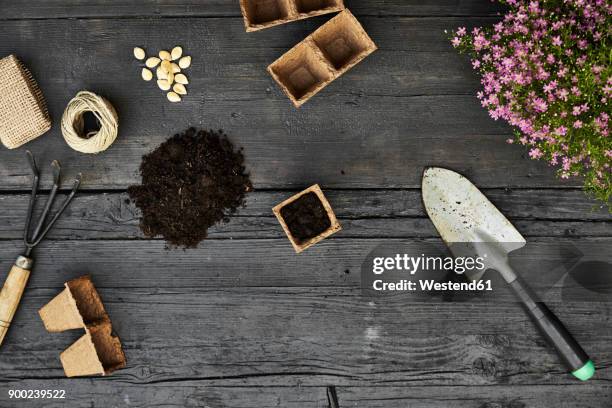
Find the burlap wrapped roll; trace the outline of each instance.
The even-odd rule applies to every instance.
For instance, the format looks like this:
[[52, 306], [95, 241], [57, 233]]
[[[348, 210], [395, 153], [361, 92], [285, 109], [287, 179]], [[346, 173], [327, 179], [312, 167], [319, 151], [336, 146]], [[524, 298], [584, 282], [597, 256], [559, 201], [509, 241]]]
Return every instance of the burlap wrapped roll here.
[[51, 122], [43, 94], [29, 71], [13, 54], [0, 60], [0, 142], [9, 149], [17, 148], [47, 132], [51, 127]]

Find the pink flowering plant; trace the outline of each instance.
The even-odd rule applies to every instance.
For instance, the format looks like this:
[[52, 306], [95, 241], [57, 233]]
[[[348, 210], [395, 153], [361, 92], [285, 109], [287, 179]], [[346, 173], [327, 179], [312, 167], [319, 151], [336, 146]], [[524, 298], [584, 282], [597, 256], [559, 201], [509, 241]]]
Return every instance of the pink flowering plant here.
[[506, 0], [509, 9], [502, 21], [489, 28], [475, 28], [469, 32], [463, 26], [455, 32], [451, 41], [455, 48], [470, 55], [473, 68], [480, 73], [483, 90], [476, 94], [493, 119], [507, 121], [515, 130], [516, 139], [508, 139], [509, 143], [517, 142], [528, 147], [531, 159], [543, 159], [557, 167], [560, 177], [584, 176], [586, 190], [607, 204], [611, 210], [612, 176], [612, 140], [609, 134], [610, 116], [610, 101], [612, 94], [611, 60], [612, 4], [609, 0], [572, 0], [528, 1]]

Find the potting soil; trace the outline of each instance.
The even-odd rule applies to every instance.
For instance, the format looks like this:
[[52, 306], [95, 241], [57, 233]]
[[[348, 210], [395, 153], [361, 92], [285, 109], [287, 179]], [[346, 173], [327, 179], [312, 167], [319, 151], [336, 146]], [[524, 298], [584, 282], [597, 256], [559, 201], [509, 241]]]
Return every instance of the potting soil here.
[[297, 199], [281, 208], [280, 212], [293, 237], [301, 243], [317, 236], [331, 227], [331, 221], [319, 197], [312, 191], [301, 196]]
[[242, 150], [236, 150], [223, 131], [207, 131], [191, 128], [180, 134], [177, 134], [143, 157], [140, 169], [143, 184], [128, 188], [128, 193], [142, 213], [140, 227], [147, 237], [163, 236], [171, 246], [186, 247], [196, 247], [207, 235], [208, 229], [217, 223], [229, 221], [229, 216], [235, 213], [239, 207], [245, 206], [245, 194], [253, 189], [249, 176], [245, 171], [244, 158]]

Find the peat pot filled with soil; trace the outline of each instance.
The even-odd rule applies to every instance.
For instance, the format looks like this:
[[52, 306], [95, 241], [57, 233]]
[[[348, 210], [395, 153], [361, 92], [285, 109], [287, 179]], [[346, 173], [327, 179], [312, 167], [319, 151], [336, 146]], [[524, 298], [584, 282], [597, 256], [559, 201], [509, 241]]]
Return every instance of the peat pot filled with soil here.
[[297, 253], [299, 253], [336, 232], [340, 230], [341, 228], [329, 203], [318, 185], [313, 185], [307, 189], [291, 197], [272, 209]]

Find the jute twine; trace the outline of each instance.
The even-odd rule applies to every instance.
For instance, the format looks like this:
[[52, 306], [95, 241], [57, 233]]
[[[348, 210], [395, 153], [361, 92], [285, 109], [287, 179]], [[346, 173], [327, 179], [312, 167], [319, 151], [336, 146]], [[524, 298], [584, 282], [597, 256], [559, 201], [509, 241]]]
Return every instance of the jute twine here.
[[[81, 91], [70, 101], [62, 117], [61, 126], [62, 133], [68, 145], [77, 151], [84, 153], [99, 153], [106, 150], [116, 139], [118, 132], [118, 116], [113, 106], [104, 98], [88, 91]], [[91, 132], [84, 134], [84, 124], [83, 115], [87, 112], [91, 112], [97, 119], [101, 126], [100, 130], [96, 132]]]

